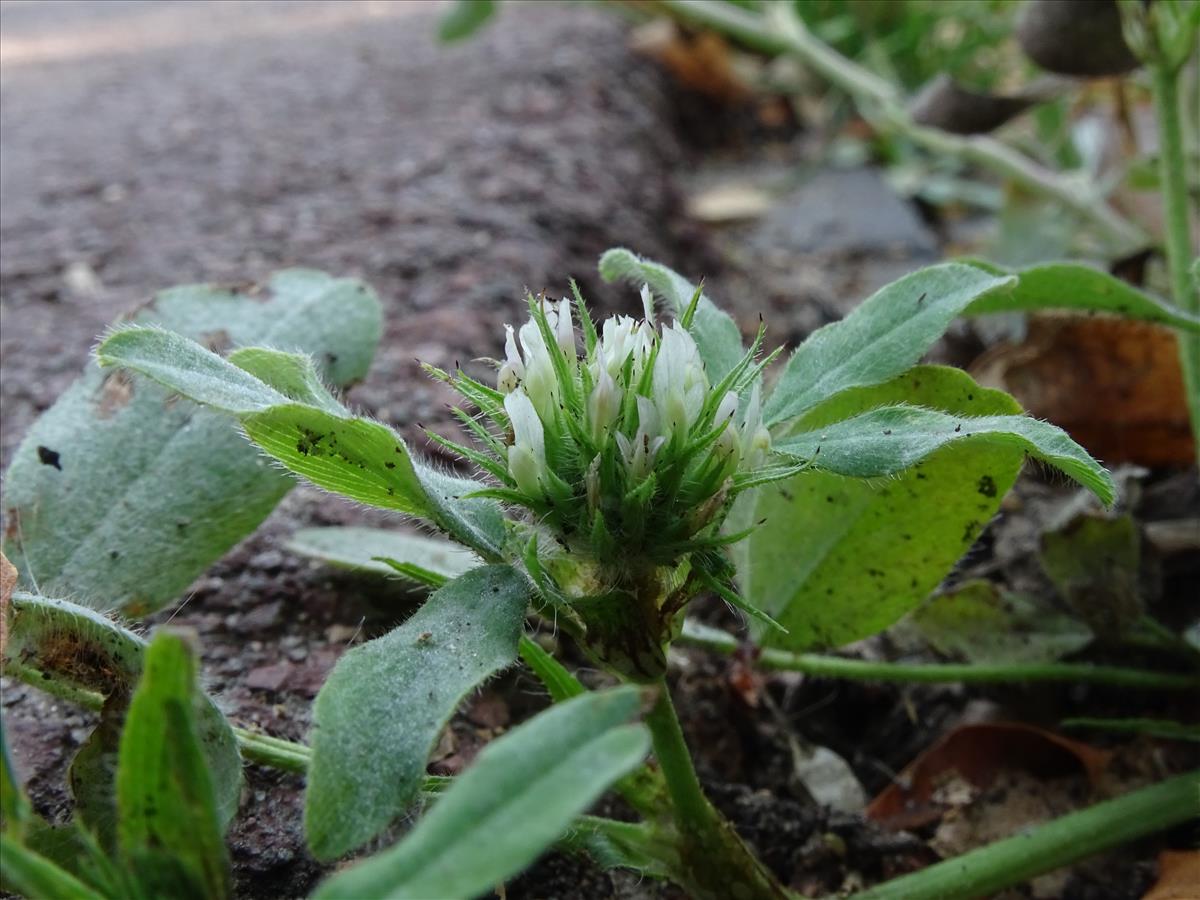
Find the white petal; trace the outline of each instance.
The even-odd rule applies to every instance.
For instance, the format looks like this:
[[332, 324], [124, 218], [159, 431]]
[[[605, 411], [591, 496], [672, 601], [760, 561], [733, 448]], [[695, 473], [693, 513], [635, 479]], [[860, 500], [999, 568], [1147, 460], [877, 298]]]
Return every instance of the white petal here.
[[568, 359], [573, 361], [576, 357], [575, 340], [572, 321], [570, 302], [564, 298], [559, 302], [556, 327], [556, 341]]
[[643, 306], [643, 310], [644, 320], [652, 326], [655, 321], [653, 297], [648, 284], [644, 283], [640, 290], [640, 296]]
[[530, 399], [523, 390], [517, 390], [505, 397], [504, 406], [513, 428], [514, 440], [513, 446], [528, 450], [537, 465], [544, 468], [545, 464], [543, 425]]
[[516, 483], [518, 488], [525, 493], [535, 497], [540, 497], [543, 493], [540, 478], [542, 468], [527, 447], [514, 445], [508, 448], [508, 463], [509, 471]]
[[657, 407], [649, 398], [638, 396], [636, 400], [639, 418], [638, 433], [653, 437], [659, 436], [661, 432], [661, 421]]
[[617, 417], [620, 409], [620, 398], [617, 393], [615, 383], [606, 368], [601, 367], [599, 374], [599, 378], [588, 399], [588, 415], [591, 432], [594, 439], [600, 440], [607, 429]]
[[[732, 420], [737, 411], [738, 397], [734, 392], [731, 391], [726, 393], [716, 411], [714, 418], [714, 426], [719, 426], [728, 420]], [[728, 431], [734, 432], [735, 430], [732, 424]]]

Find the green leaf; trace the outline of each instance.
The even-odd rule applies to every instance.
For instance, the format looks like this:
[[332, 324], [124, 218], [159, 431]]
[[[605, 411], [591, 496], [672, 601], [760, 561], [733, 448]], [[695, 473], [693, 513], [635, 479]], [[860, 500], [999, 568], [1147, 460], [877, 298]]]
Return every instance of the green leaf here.
[[[15, 591], [3, 661], [6, 674], [21, 669], [23, 678], [54, 694], [78, 700], [81, 694], [99, 694], [107, 699], [102, 715], [123, 718], [127, 700], [143, 672], [146, 641], [94, 610], [65, 601]], [[242, 765], [234, 734], [225, 718], [209, 698], [197, 692], [194, 713], [217, 794], [217, 807], [221, 823], [226, 826], [236, 813], [242, 785]]]
[[1066, 719], [1061, 722], [1062, 726], [1068, 728], [1087, 728], [1122, 734], [1147, 735], [1152, 737], [1195, 742], [1200, 742], [1200, 725], [1169, 720], [1146, 718], [1127, 718], [1121, 719], [1080, 717]]
[[114, 853], [105, 853], [91, 833], [76, 818], [65, 824], [52, 826], [38, 818], [25, 836], [24, 847], [83, 882], [102, 895], [112, 898], [123, 898], [137, 896], [133, 875], [125, 869], [122, 860]]
[[771, 427], [790, 420], [847, 389], [879, 384], [898, 376], [914, 365], [944, 332], [954, 318], [985, 295], [1011, 288], [1017, 281], [1012, 277], [996, 277], [968, 265], [948, 263], [921, 269], [879, 290], [842, 320], [819, 328], [794, 352], [764, 406], [764, 421]]
[[582, 694], [587, 690], [577, 678], [539, 644], [533, 638], [522, 636], [519, 647], [520, 656], [546, 688], [552, 700], [558, 703]]
[[1144, 613], [1140, 582], [1141, 538], [1137, 525], [1129, 514], [1113, 517], [1081, 513], [1059, 527], [1046, 532], [1041, 536], [1040, 559], [1043, 569], [1066, 602], [1097, 636], [1110, 641], [1119, 641], [1132, 633]]
[[[1073, 310], [1110, 313], [1130, 318], [1154, 322], [1195, 333], [1200, 331], [1200, 315], [1173, 306], [1106, 272], [1082, 264], [1061, 262], [1040, 264], [1012, 273], [1019, 279], [1011, 291], [984, 296], [965, 310], [966, 315], [1043, 310]], [[997, 275], [1010, 274], [1003, 268], [984, 261], [968, 260], [969, 264], [986, 272]]]
[[36, 818], [31, 805], [18, 779], [12, 762], [2, 718], [0, 718], [0, 833], [14, 836], [20, 840], [29, 824]]
[[129, 697], [123, 692], [106, 698], [99, 722], [76, 752], [68, 769], [68, 781], [73, 799], [76, 819], [90, 832], [107, 853], [114, 854], [117, 844], [117, 816], [115, 782], [122, 728]]
[[466, 773], [459, 777], [407, 837], [396, 846], [333, 877], [316, 892], [318, 900], [392, 900], [396, 898], [470, 898], [484, 893], [531, 864], [545, 849], [568, 830], [573, 820], [597, 799], [608, 786], [638, 765], [650, 749], [649, 733], [642, 724], [629, 724], [639, 713], [643, 695], [629, 686], [578, 697], [554, 706], [486, 747]]
[[352, 526], [299, 529], [287, 542], [287, 549], [338, 567], [388, 576], [397, 575], [397, 564], [414, 566], [443, 581], [455, 578], [481, 563], [473, 552], [445, 540], [404, 531]]
[[[696, 287], [670, 268], [639, 256], [624, 248], [614, 248], [605, 252], [600, 259], [599, 267], [602, 278], [607, 282], [623, 280], [636, 286], [648, 284], [652, 292], [678, 319], [684, 315], [696, 292]], [[734, 320], [705, 296], [701, 296], [689, 331], [696, 343], [710, 383], [715, 385], [740, 362], [745, 353], [740, 332]]]
[[195, 715], [196, 702], [203, 697], [197, 687], [194, 657], [182, 638], [160, 630], [146, 650], [143, 674], [129, 706], [120, 743], [117, 783], [118, 832], [120, 848], [150, 896], [220, 900], [231, 895], [231, 876], [216, 804]]
[[4, 859], [0, 870], [0, 889], [40, 900], [106, 900], [103, 896], [93, 890], [78, 879], [42, 856], [26, 848], [6, 833], [0, 836], [0, 858]]
[[882, 407], [818, 429], [796, 433], [775, 443], [772, 451], [810, 463], [819, 469], [853, 477], [866, 478], [891, 475], [909, 468], [947, 444], [968, 442], [1009, 446], [1054, 466], [1094, 492], [1107, 506], [1114, 500], [1115, 488], [1106, 470], [1059, 428], [1023, 415], [965, 416], [915, 406], [901, 405]]
[[259, 347], [250, 347], [236, 350], [229, 354], [228, 361], [291, 400], [321, 408], [336, 415], [342, 413], [342, 406], [320, 379], [319, 374], [313, 361], [307, 355], [290, 353]]
[[593, 816], [581, 816], [567, 834], [554, 846], [561, 852], [585, 853], [597, 865], [604, 869], [620, 868], [634, 870], [641, 876], [664, 879], [670, 879], [680, 866], [676, 849], [665, 842], [654, 826], [644, 822], [624, 822]]
[[[323, 488], [361, 502], [432, 520], [456, 539], [491, 559], [498, 559], [504, 537], [503, 514], [495, 502], [462, 497], [483, 487], [475, 481], [442, 474], [412, 457], [404, 441], [388, 426], [351, 414], [322, 389], [308, 358], [258, 348], [238, 352], [234, 361], [225, 360], [191, 340], [156, 329], [127, 328], [111, 334], [99, 347], [96, 355], [102, 366], [121, 366], [140, 373], [193, 400], [237, 417], [251, 440], [293, 472]], [[270, 385], [234, 362], [238, 361], [269, 377]]]
[[975, 663], [1039, 663], [1053, 661], [1081, 649], [1091, 642], [1092, 634], [1079, 620], [1048, 607], [1033, 597], [1002, 591], [993, 583], [985, 580], [973, 580], [932, 598], [912, 613], [907, 619], [932, 646], [941, 653]]
[[401, 626], [383, 636], [346, 652], [316, 698], [305, 819], [309, 845], [319, 858], [335, 858], [371, 840], [416, 798], [432, 746], [464, 695], [515, 660], [530, 589], [524, 577], [508, 566], [489, 566], [470, 571], [431, 595], [425, 605]]
[[[177, 598], [202, 571], [258, 526], [293, 484], [239, 436], [223, 417], [180, 401], [164, 388], [91, 366], [33, 426], [17, 451], [5, 479], [6, 553], [19, 568], [24, 586], [139, 616]], [[346, 385], [365, 375], [379, 338], [382, 318], [378, 301], [361, 283], [304, 270], [278, 272], [260, 293], [238, 292], [204, 284], [166, 290], [131, 318], [134, 323], [166, 327], [215, 346], [270, 342], [311, 353], [322, 362], [322, 376], [337, 385]]]
[[[969, 547], [998, 508], [1021, 468], [1025, 453], [1011, 445], [953, 441], [917, 465], [893, 477], [865, 480], [813, 469], [747, 493], [736, 502], [727, 527], [732, 531], [767, 522], [730, 550], [736, 560], [742, 595], [790, 629], [787, 635], [751, 624], [764, 643], [791, 650], [840, 646], [883, 630], [925, 599]], [[883, 404], [910, 402], [967, 415], [1008, 414], [1020, 411], [1014, 399], [1001, 392], [980, 388], [966, 373], [946, 367], [920, 366], [883, 385], [847, 391], [807, 414], [796, 427], [818, 428]]]
[[442, 16], [438, 31], [439, 39], [445, 43], [457, 42], [473, 35], [493, 18], [498, 10], [495, 0], [456, 0], [455, 5]]

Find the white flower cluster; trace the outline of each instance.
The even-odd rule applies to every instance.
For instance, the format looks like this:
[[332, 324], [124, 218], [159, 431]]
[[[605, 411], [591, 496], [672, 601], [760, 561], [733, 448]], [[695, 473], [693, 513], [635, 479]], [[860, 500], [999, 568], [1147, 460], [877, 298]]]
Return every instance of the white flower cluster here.
[[[580, 358], [570, 301], [541, 305], [547, 332], [532, 319], [516, 332], [506, 325], [505, 357], [496, 379], [512, 429], [512, 442], [508, 449], [508, 470], [519, 490], [532, 497], [542, 497], [547, 488], [546, 430], [564, 430], [564, 400], [567, 395], [578, 397], [582, 416], [579, 425], [597, 450], [614, 441], [631, 484], [644, 480], [653, 470], [661, 454], [681, 451], [700, 435], [719, 428], [710, 452], [719, 460], [721, 481], [739, 469], [757, 469], [770, 449], [770, 437], [762, 422], [758, 384], [752, 388], [738, 419], [739, 396], [728, 390], [714, 406], [709, 401], [710, 385], [695, 341], [678, 322], [656, 331], [648, 287], [642, 287], [642, 298], [646, 313], [641, 322], [624, 315], [605, 320], [593, 348]], [[546, 344], [546, 332], [555, 340], [553, 349]]]

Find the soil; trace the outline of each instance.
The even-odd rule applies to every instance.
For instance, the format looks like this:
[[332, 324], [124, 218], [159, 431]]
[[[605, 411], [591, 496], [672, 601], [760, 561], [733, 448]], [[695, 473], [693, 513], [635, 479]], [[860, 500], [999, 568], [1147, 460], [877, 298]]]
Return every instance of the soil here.
[[[618, 17], [578, 6], [507, 4], [497, 22], [471, 43], [443, 48], [432, 37], [442, 8], [437, 3], [279, 2], [226, 5], [129, 2], [37, 4], [2, 2], [0, 276], [1, 459], [6, 463], [25, 429], [85, 365], [96, 333], [155, 290], [185, 281], [247, 281], [294, 263], [363, 278], [384, 298], [387, 330], [369, 377], [350, 394], [351, 401], [423, 444], [414, 423], [447, 423], [442, 388], [423, 379], [413, 359], [448, 366], [498, 342], [502, 322], [517, 320], [525, 289], [563, 292], [570, 275], [601, 310], [637, 311], [637, 297], [599, 283], [594, 260], [609, 246], [626, 245], [690, 274], [701, 275], [748, 332], [765, 313], [777, 340], [797, 340], [894, 276], [940, 256], [939, 236], [871, 170], [813, 173], [804, 137], [794, 128], [774, 136], [773, 166], [803, 175], [769, 216], [747, 225], [711, 230], [684, 214], [686, 194], [731, 171], [765, 171], [764, 159], [747, 154], [746, 114], [716, 108], [678, 87], [650, 60], [633, 53]], [[870, 796], [952, 725], [981, 714], [1047, 721], [1079, 711], [1142, 714], [1138, 699], [1095, 689], [982, 690], [854, 684], [784, 675], [748, 676], [742, 663], [688, 650], [674, 671], [677, 703], [704, 782], [717, 803], [780, 876], [809, 896], [875, 881], [934, 860], [929, 832], [897, 834], [813, 803], [795, 769], [795, 748], [813, 743], [836, 751]], [[153, 619], [197, 632], [207, 686], [235, 723], [302, 741], [312, 698], [347, 643], [378, 634], [407, 615], [416, 600], [400, 588], [313, 565], [282, 550], [289, 533], [308, 524], [396, 523], [303, 487], [295, 489], [262, 528], [197, 581], [180, 607]], [[301, 778], [249, 765], [243, 809], [229, 836], [240, 898], [303, 897], [326, 871], [303, 849]], [[38, 809], [57, 820], [70, 814], [63, 772], [93, 719], [20, 685], [4, 682], [5, 729]], [[457, 720], [435, 756], [434, 771], [458, 772], [488, 738], [537, 711], [545, 702], [531, 676], [515, 670], [490, 685]], [[506, 889], [516, 897], [679, 897], [677, 890], [552, 853]], [[1030, 482], [1020, 496], [1033, 498], [982, 539], [969, 564], [980, 569], [1023, 566], [1021, 528], [1032, 534], [1066, 492]], [[1154, 876], [1148, 861], [1158, 843], [1128, 850], [1126, 860], [1069, 874], [1061, 897], [1135, 898]], [[1196, 517], [1200, 500], [1186, 475], [1153, 475], [1141, 503], [1153, 520]], [[1194, 553], [1167, 559], [1161, 605], [1176, 615], [1200, 566]], [[1186, 753], [1158, 751], [1171, 771], [1188, 764]], [[700, 611], [712, 622], [733, 624], [723, 606]]]

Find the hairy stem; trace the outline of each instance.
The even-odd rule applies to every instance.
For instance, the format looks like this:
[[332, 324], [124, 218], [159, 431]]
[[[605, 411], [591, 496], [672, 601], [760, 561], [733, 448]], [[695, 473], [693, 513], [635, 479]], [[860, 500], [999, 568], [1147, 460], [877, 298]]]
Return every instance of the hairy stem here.
[[1053, 172], [1000, 141], [986, 136], [960, 136], [917, 124], [909, 114], [892, 85], [832, 49], [811, 34], [784, 3], [768, 7], [778, 14], [777, 21], [718, 0], [658, 0], [658, 5], [676, 17], [728, 34], [756, 50], [775, 55], [793, 55], [854, 98], [860, 112], [882, 131], [899, 133], [933, 153], [957, 158], [993, 172], [1038, 195], [1051, 199], [1093, 225], [1113, 246], [1115, 252], [1127, 252], [1145, 245], [1146, 237], [1140, 228], [1112, 209], [1097, 192], [1076, 179]]
[[[957, 682], [976, 683], [1084, 682], [1154, 690], [1200, 690], [1200, 675], [1157, 672], [1121, 667], [1066, 663], [976, 664], [909, 664], [858, 660], [813, 653], [796, 653], [766, 648], [758, 651], [757, 664], [764, 669], [795, 671], [818, 676], [871, 681], [933, 683]], [[726, 655], [732, 655], [739, 648], [739, 640], [723, 631], [689, 621], [684, 626], [679, 641]]]
[[978, 849], [855, 895], [857, 900], [948, 900], [952, 898], [985, 896], [1088, 857], [1200, 816], [1200, 769], [1068, 815], [1021, 834]]
[[245, 760], [285, 771], [302, 774], [306, 772], [312, 756], [311, 749], [305, 745], [275, 738], [235, 726], [234, 731], [241, 755]]
[[[1159, 176], [1164, 208], [1165, 250], [1173, 301], [1180, 307], [1191, 312], [1200, 312], [1200, 295], [1192, 282], [1190, 265], [1195, 249], [1192, 245], [1184, 144], [1179, 93], [1180, 73], [1165, 60], [1159, 59], [1150, 63], [1155, 111], [1159, 134]], [[1200, 335], [1178, 331], [1177, 337], [1187, 399], [1198, 458], [1200, 458]]]
[[787, 898], [788, 894], [755, 857], [703, 793], [666, 685], [662, 683], [657, 701], [644, 720], [651, 732], [654, 751], [666, 782], [679, 842], [679, 871], [672, 873], [693, 896], [701, 900], [734, 897], [744, 900]]

